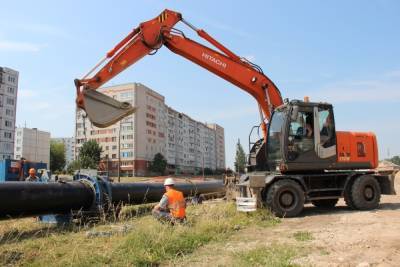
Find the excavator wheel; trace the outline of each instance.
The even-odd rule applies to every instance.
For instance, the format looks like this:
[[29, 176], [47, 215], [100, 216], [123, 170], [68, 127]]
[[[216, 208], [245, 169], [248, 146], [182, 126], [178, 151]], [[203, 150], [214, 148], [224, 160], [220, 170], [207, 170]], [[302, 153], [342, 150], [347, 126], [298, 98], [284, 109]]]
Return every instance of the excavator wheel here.
[[351, 187], [351, 197], [352, 203], [356, 209], [363, 210], [369, 210], [377, 208], [379, 205], [381, 195], [381, 191], [380, 186], [377, 180], [373, 176], [369, 175], [364, 175], [355, 179], [355, 180]]
[[300, 185], [296, 182], [292, 180], [288, 179], [284, 179], [278, 181], [271, 185], [267, 192], [266, 200], [266, 204], [276, 216], [281, 217], [294, 217], [298, 215], [303, 210], [305, 199], [304, 192]]
[[339, 199], [337, 198], [335, 199], [330, 199], [312, 200], [311, 202], [315, 207], [324, 208], [331, 208], [335, 207]]
[[354, 180], [351, 180], [344, 190], [344, 200], [347, 206], [351, 209], [356, 209], [353, 202], [351, 195], [351, 189], [354, 182]]

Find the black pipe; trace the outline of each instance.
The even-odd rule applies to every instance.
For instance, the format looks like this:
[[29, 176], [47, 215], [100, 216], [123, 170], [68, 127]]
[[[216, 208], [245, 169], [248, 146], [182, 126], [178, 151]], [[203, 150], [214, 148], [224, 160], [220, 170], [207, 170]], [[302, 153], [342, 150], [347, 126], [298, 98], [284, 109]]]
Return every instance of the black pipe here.
[[[112, 194], [112, 202], [115, 204], [123, 203], [138, 204], [149, 202], [155, 202], [160, 200], [162, 196], [165, 192], [165, 189], [162, 183], [117, 183], [111, 184]], [[221, 192], [225, 189], [222, 181], [209, 181], [205, 182], [197, 183], [177, 184], [176, 186], [177, 190], [181, 191], [186, 196], [193, 196], [201, 194], [211, 193], [216, 192]]]
[[[94, 201], [94, 191], [88, 184], [79, 182], [57, 183], [14, 182], [4, 182], [0, 184], [0, 218], [23, 217], [47, 214], [68, 214], [72, 211], [90, 209]], [[163, 184], [159, 183], [110, 183], [104, 182], [105, 188], [109, 187], [111, 191], [112, 204], [119, 204], [123, 203], [132, 204], [141, 204], [147, 202], [155, 202], [160, 200], [165, 191]], [[224, 187], [222, 181], [211, 181], [209, 182], [178, 184], [176, 185], [177, 189], [183, 192], [187, 196], [191, 196], [208, 193], [224, 191]]]
[[0, 184], [0, 218], [15, 217], [22, 217], [52, 213], [61, 214], [68, 213], [72, 210], [89, 209], [93, 202], [93, 192], [91, 188], [80, 182], [58, 183], [23, 182], [4, 182]]

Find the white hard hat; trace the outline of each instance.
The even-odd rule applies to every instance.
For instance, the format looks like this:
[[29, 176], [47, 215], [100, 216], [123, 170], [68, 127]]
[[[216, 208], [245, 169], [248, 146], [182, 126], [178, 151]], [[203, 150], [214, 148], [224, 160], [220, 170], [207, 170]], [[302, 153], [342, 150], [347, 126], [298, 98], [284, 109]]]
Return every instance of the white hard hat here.
[[173, 179], [174, 178], [166, 178], [164, 182], [164, 186], [170, 185], [174, 185], [175, 183]]

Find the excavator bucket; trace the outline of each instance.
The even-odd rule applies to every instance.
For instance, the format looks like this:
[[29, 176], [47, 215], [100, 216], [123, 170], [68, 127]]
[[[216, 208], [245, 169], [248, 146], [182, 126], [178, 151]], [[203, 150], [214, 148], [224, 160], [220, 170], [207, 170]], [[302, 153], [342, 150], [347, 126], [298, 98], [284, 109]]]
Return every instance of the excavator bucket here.
[[107, 127], [117, 122], [127, 116], [135, 112], [137, 109], [127, 102], [122, 102], [118, 101], [95, 90], [83, 90], [84, 104], [86, 113], [93, 125], [97, 127], [102, 128]]

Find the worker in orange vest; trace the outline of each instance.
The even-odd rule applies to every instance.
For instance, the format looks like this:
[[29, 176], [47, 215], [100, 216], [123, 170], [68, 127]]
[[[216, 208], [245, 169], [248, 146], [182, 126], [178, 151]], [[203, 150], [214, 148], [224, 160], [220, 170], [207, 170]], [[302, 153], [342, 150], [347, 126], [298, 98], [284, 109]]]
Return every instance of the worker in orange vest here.
[[186, 218], [185, 214], [186, 204], [183, 193], [175, 189], [174, 185], [175, 183], [172, 178], [167, 178], [164, 182], [164, 186], [166, 191], [159, 203], [154, 207], [152, 212], [154, 217], [160, 220], [168, 221], [173, 223], [176, 222], [183, 222]]

